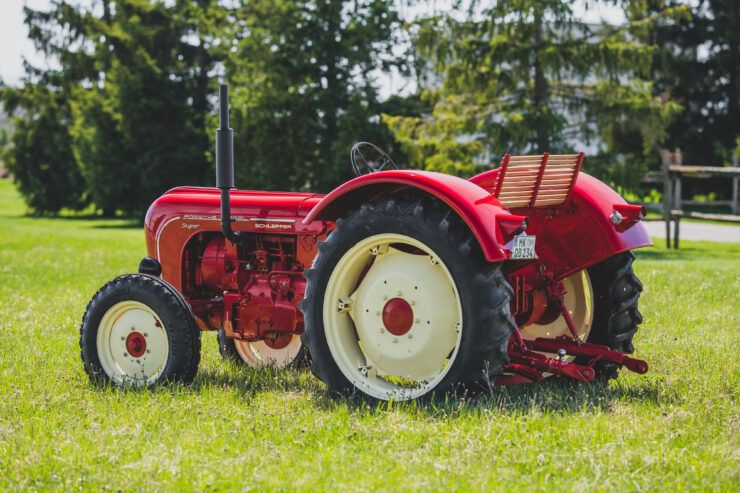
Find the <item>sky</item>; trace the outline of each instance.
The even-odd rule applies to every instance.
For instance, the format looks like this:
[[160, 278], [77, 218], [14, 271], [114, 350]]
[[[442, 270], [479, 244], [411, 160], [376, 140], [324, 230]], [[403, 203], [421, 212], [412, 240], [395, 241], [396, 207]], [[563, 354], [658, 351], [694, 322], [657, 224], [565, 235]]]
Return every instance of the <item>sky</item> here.
[[[28, 32], [23, 21], [23, 5], [38, 9], [47, 9], [50, 2], [46, 0], [0, 0], [0, 67], [0, 78], [5, 84], [15, 86], [20, 85], [24, 73], [22, 61], [24, 57], [35, 66], [46, 67], [47, 63], [42, 55], [36, 51], [34, 45], [27, 37]], [[584, 0], [577, 0], [574, 7], [578, 16], [588, 22], [599, 22], [602, 18], [612, 23], [619, 23], [625, 21], [621, 10], [613, 6], [593, 5], [593, 0], [587, 9]], [[386, 80], [379, 80], [381, 87], [381, 94], [394, 92], [407, 83], [395, 77], [387, 77]], [[411, 8], [407, 7], [401, 10], [405, 17], [413, 17], [421, 8]], [[433, 2], [439, 8], [446, 0]], [[401, 5], [406, 3], [400, 0]]]
[[44, 66], [44, 58], [36, 52], [33, 44], [28, 38], [28, 32], [23, 21], [23, 6], [28, 5], [34, 8], [43, 8], [49, 5], [48, 0], [34, 0], [30, 1], [18, 0], [0, 0], [0, 50], [0, 77], [7, 85], [18, 85], [24, 73], [22, 61], [24, 55], [34, 64]]

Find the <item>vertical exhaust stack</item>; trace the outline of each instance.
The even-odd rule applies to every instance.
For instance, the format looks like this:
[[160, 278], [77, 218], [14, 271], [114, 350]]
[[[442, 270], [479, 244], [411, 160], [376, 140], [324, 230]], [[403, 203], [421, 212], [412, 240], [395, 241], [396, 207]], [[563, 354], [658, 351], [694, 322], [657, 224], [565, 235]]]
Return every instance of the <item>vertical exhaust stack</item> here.
[[221, 225], [224, 236], [233, 243], [238, 244], [243, 240], [239, 232], [233, 232], [231, 225], [230, 191], [234, 186], [233, 141], [233, 132], [229, 125], [229, 109], [228, 86], [222, 84], [219, 88], [219, 119], [220, 125], [216, 132], [216, 185], [221, 191]]

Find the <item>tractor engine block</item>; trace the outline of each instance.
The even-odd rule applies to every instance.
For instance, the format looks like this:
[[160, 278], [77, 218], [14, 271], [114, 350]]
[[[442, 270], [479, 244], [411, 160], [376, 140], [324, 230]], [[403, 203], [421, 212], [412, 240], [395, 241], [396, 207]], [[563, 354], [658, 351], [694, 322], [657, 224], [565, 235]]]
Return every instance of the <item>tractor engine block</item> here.
[[[197, 298], [208, 298], [209, 303], [195, 303], [194, 310], [198, 317], [206, 320], [210, 328], [223, 328], [227, 334], [241, 340], [253, 341], [262, 340], [276, 349], [288, 344], [293, 334], [302, 333], [304, 329], [302, 314], [296, 305], [303, 299], [306, 282], [303, 276], [304, 265], [296, 257], [297, 237], [289, 235], [250, 234], [245, 243], [237, 246], [220, 235], [198, 242], [192, 248], [189, 257], [197, 257], [190, 261], [192, 274], [190, 281], [193, 291], [200, 294]], [[184, 261], [188, 265], [188, 254]]]

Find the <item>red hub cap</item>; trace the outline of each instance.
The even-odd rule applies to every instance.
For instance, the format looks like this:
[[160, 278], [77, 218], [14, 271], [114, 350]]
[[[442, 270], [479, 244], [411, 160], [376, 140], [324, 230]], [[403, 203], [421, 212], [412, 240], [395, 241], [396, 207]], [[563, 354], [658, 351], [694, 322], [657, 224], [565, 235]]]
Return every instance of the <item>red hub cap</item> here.
[[137, 332], [132, 332], [127, 336], [126, 341], [126, 348], [129, 354], [133, 357], [137, 358], [141, 356], [145, 353], [147, 344], [146, 339], [141, 333]]
[[387, 302], [384, 307], [382, 316], [383, 322], [387, 330], [391, 333], [398, 336], [403, 335], [409, 331], [413, 323], [413, 311], [408, 302], [401, 298], [393, 298]]
[[273, 349], [282, 349], [288, 346], [288, 344], [292, 341], [293, 333], [285, 333], [277, 335], [274, 339], [268, 338], [264, 338], [264, 343], [269, 347]]

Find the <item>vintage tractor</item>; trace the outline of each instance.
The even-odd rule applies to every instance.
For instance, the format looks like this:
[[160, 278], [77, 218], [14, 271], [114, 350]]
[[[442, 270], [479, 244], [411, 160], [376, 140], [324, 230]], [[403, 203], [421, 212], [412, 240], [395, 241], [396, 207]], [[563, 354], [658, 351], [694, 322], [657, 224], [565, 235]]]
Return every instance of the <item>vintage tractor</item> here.
[[233, 143], [228, 121], [228, 92], [220, 87], [220, 128], [217, 132], [217, 188], [184, 187], [170, 190], [152, 204], [146, 216], [147, 257], [140, 262], [138, 274], [123, 275], [105, 284], [91, 299], [82, 321], [80, 342], [83, 364], [91, 379], [123, 385], [147, 385], [170, 381], [192, 381], [198, 369], [202, 330], [217, 330], [221, 355], [255, 366], [268, 363], [279, 367], [306, 361], [308, 349], [312, 371], [331, 392], [399, 400], [438, 395], [468, 385], [494, 385], [538, 381], [548, 377], [566, 377], [585, 382], [616, 377], [619, 367], [645, 374], [648, 364], [628, 356], [641, 317], [637, 305], [642, 287], [632, 270], [632, 249], [652, 245], [640, 220], [646, 215], [643, 207], [630, 205], [606, 185], [580, 171], [584, 155], [504, 156], [501, 167], [466, 180], [439, 173], [398, 169], [389, 155], [370, 143], [357, 143], [350, 154], [357, 177], [327, 194], [239, 191], [233, 192]]

